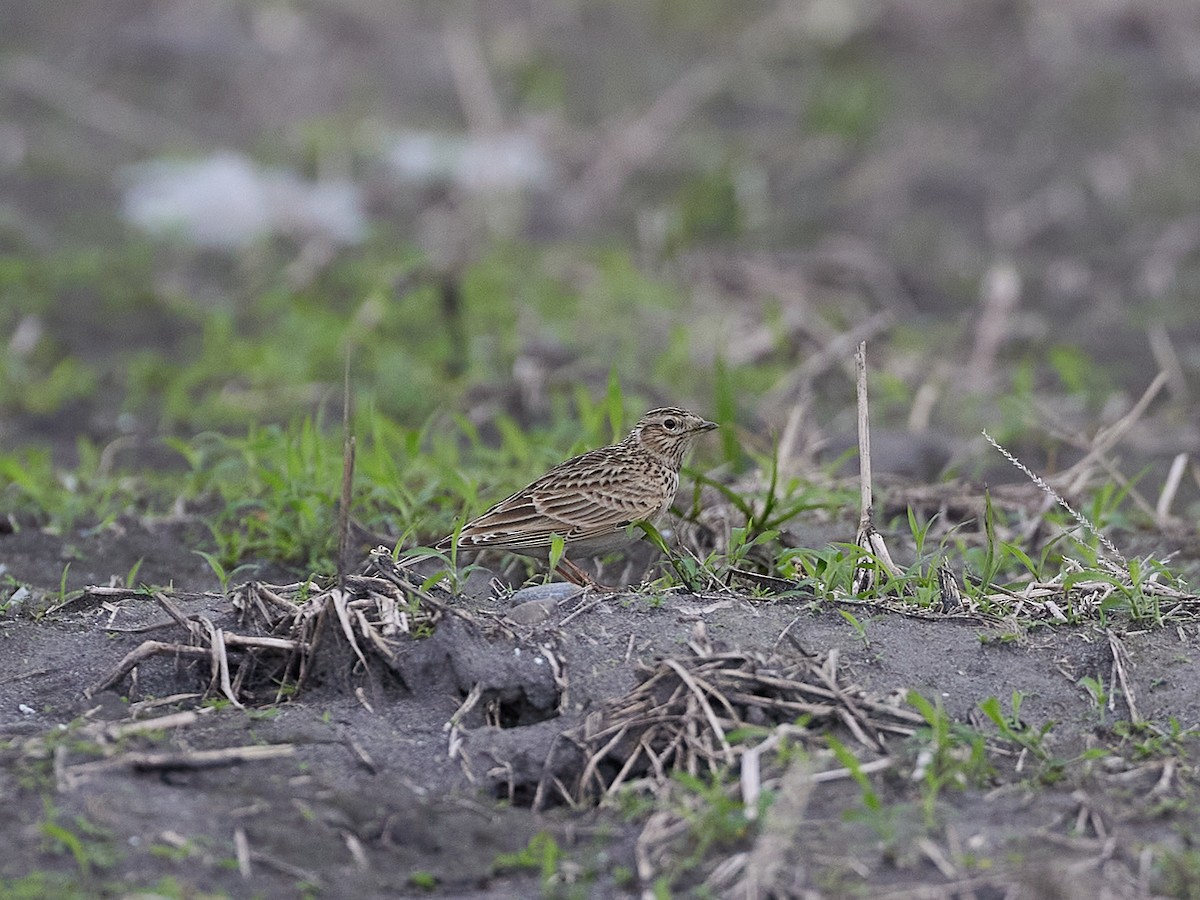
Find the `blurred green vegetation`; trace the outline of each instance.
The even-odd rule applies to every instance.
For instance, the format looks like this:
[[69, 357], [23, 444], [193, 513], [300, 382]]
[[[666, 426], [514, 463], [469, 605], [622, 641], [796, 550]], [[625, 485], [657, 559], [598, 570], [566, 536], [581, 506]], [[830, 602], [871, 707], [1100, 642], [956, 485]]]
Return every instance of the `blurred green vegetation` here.
[[[626, 253], [601, 249], [539, 252], [527, 247], [499, 247], [456, 279], [457, 307], [448, 310], [440, 280], [422, 272], [418, 256], [375, 245], [343, 258], [301, 289], [288, 287], [282, 265], [266, 262], [245, 276], [253, 288], [215, 300], [155, 289], [146, 247], [123, 253], [0, 258], [0, 331], [29, 335], [29, 342], [11, 341], [0, 349], [0, 412], [48, 415], [62, 412], [70, 402], [108, 394], [120, 411], [137, 417], [156, 430], [238, 429], [252, 422], [285, 422], [339, 399], [345, 354], [351, 351], [356, 398], [387, 416], [414, 423], [461, 397], [471, 386], [497, 384], [509, 376], [526, 343], [555, 343], [605, 378], [610, 370], [629, 372], [644, 386], [688, 383], [687, 400], [698, 401], [712, 378], [699, 380], [690, 356], [682, 292], [637, 270]], [[560, 398], [574, 403], [574, 391], [564, 385]]]
[[[59, 533], [182, 508], [201, 517], [211, 531], [213, 557], [228, 570], [247, 560], [277, 560], [313, 571], [331, 568], [342, 462], [341, 408], [343, 368], [349, 353], [358, 452], [354, 502], [355, 521], [406, 546], [430, 542], [569, 455], [618, 439], [644, 410], [662, 401], [692, 406], [725, 426], [695, 452], [694, 473], [749, 520], [729, 550], [673, 569], [686, 582], [753, 556], [769, 571], [808, 577], [823, 566], [850, 572], [857, 557], [849, 550], [790, 555], [775, 539], [795, 511], [853, 509], [853, 492], [834, 479], [779, 478], [770, 440], [743, 430], [762, 398], [792, 376], [797, 354], [775, 304], [768, 300], [758, 315], [777, 345], [736, 366], [725, 361], [731, 313], [718, 302], [696, 303], [668, 265], [656, 274], [619, 247], [499, 244], [453, 277], [430, 273], [418, 251], [394, 247], [380, 237], [343, 255], [302, 286], [291, 284], [284, 248], [265, 246], [220, 266], [175, 247], [131, 244], [122, 252], [0, 257], [0, 331], [15, 336], [0, 348], [0, 411], [27, 440], [0, 450], [0, 502], [15, 527], [42, 527]], [[1085, 351], [1063, 344], [1040, 358], [1033, 349], [1010, 366], [1011, 388], [997, 401], [970, 395], [949, 398], [1004, 439], [1023, 433], [1035, 395], [1049, 386], [1099, 408], [1112, 389]], [[936, 328], [901, 328], [874, 353], [872, 423], [902, 422], [927, 371], [918, 361], [962, 328], [944, 323]], [[732, 173], [721, 167], [679, 199], [684, 242], [710, 240], [738, 226]], [[772, 475], [743, 495], [725, 485], [752, 470]], [[1097, 513], [1105, 522], [1122, 521], [1124, 494]], [[853, 413], [852, 385], [847, 379], [833, 404]], [[517, 371], [537, 368], [532, 388]], [[836, 301], [828, 319], [845, 327]]]
[[[242, 291], [215, 296], [168, 287], [153, 250], [140, 244], [124, 252], [0, 258], [0, 331], [19, 336], [0, 347], [0, 414], [27, 423], [30, 439], [0, 452], [0, 501], [14, 522], [57, 531], [105, 525], [123, 515], [160, 514], [179, 505], [203, 513], [222, 565], [264, 557], [314, 569], [329, 568], [342, 463], [341, 426], [342, 376], [349, 352], [358, 450], [356, 518], [380, 533], [430, 540], [450, 531], [456, 518], [474, 513], [570, 454], [613, 441], [659, 396], [707, 410], [717, 378], [694, 363], [682, 292], [639, 271], [627, 254], [608, 249], [499, 247], [460, 274], [447, 303], [444, 278], [427, 275], [418, 255], [376, 243], [340, 259], [303, 288], [289, 287], [282, 255], [267, 251], [236, 261]], [[527, 410], [508, 401], [516, 359], [544, 345], [565, 360], [567, 376], [546, 381], [544, 409]], [[731, 426], [738, 411], [731, 399], [763, 375], [722, 369], [723, 413]], [[54, 422], [71, 435], [69, 440], [36, 440], [38, 422]], [[473, 401], [488, 412], [481, 422], [456, 414]], [[723, 447], [732, 464], [746, 465], [735, 442]], [[135, 449], [106, 455], [125, 442]]]

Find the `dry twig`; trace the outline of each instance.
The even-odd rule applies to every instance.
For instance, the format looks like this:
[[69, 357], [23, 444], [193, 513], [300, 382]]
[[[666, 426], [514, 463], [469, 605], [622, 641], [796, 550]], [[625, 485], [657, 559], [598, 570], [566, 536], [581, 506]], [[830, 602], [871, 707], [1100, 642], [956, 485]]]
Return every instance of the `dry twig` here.
[[269, 585], [254, 581], [230, 590], [229, 597], [242, 627], [258, 632], [246, 635], [216, 624], [204, 615], [188, 615], [167, 592], [155, 592], [154, 599], [186, 635], [182, 642], [149, 640], [142, 643], [84, 692], [87, 698], [117, 685], [148, 659], [163, 656], [210, 662], [209, 692], [216, 687], [233, 705], [245, 704], [253, 673], [259, 672], [256, 684], [276, 682], [272, 690], [278, 701], [289, 684], [302, 685], [312, 666], [312, 658], [322, 638], [322, 624], [328, 617], [360, 667], [367, 671], [373, 658], [389, 666], [395, 662], [395, 639], [417, 627], [431, 627], [447, 609], [446, 603], [410, 580], [409, 574], [395, 564], [386, 548], [373, 552], [367, 574], [341, 576], [344, 587], [323, 588], [310, 582], [290, 585]]
[[[859, 688], [839, 683], [816, 659], [802, 657], [796, 660], [733, 651], [660, 660], [654, 667], [642, 667], [643, 680], [632, 692], [608, 705], [569, 736], [586, 754], [572, 797], [581, 803], [589, 796], [611, 794], [634, 778], [648, 776], [660, 782], [675, 770], [699, 773], [718, 770], [743, 761], [747, 754], [764, 752], [729, 742], [728, 732], [764, 722], [788, 723], [805, 714], [813, 728], [836, 723], [844, 725], [859, 744], [874, 753], [885, 750], [886, 735], [909, 735], [924, 721], [917, 713], [872, 699]], [[788, 737], [801, 740], [810, 732], [793, 728]], [[759, 757], [752, 756], [751, 773]]]

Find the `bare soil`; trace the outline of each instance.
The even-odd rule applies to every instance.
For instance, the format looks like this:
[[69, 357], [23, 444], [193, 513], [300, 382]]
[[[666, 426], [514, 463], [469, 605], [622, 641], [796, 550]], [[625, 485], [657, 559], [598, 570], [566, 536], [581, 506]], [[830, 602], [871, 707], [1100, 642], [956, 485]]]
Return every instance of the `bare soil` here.
[[[1095, 897], [1189, 896], [1164, 866], [1200, 829], [1194, 798], [1195, 740], [1143, 758], [1113, 728], [1131, 717], [1126, 695], [1114, 681], [1114, 655], [1107, 632], [1098, 626], [1022, 629], [973, 617], [923, 617], [848, 606], [859, 625], [803, 596], [759, 599], [729, 595], [571, 595], [553, 591], [509, 618], [510, 599], [462, 598], [461, 610], [505, 626], [500, 632], [468, 631], [458, 616], [444, 616], [430, 636], [402, 639], [394, 671], [327, 671], [298, 695], [246, 709], [201, 702], [209, 683], [209, 662], [153, 656], [110, 691], [83, 695], [143, 640], [187, 640], [151, 597], [84, 598], [34, 620], [20, 612], [0, 623], [0, 826], [7, 839], [0, 878], [59, 871], [102, 896], [172, 878], [185, 891], [223, 891], [235, 896], [294, 897], [303, 889], [331, 897], [528, 897], [544, 893], [602, 897], [640, 894], [636, 849], [645, 820], [625, 817], [613, 803], [572, 808], [553, 795], [536, 811], [530, 806], [548, 767], [566, 783], [582, 760], [557, 753], [563, 737], [639, 683], [639, 664], [693, 656], [698, 634], [716, 648], [779, 657], [837, 654], [841, 684], [862, 688], [864, 697], [897, 702], [911, 689], [942, 705], [955, 722], [985, 725], [979, 702], [1023, 693], [1020, 718], [1035, 729], [1051, 723], [1043, 744], [1049, 758], [1072, 761], [1060, 770], [996, 744], [993, 773], [982, 785], [943, 791], [932, 826], [921, 814], [913, 745], [897, 737], [885, 742], [893, 764], [874, 784], [893, 814], [885, 820], [865, 815], [861, 791], [850, 778], [812, 784], [777, 856], [795, 892], [821, 896], [980, 896]], [[129, 526], [121, 532], [62, 538], [30, 532], [0, 537], [0, 557], [16, 579], [45, 586], [64, 556], [75, 556], [67, 587], [106, 583], [143, 557], [142, 578], [170, 577], [182, 609], [237, 631], [232, 609], [192, 552], [184, 531]], [[1143, 720], [1163, 728], [1200, 725], [1200, 631], [1194, 623], [1150, 631], [1114, 626], [1127, 653], [1128, 686]], [[145, 755], [247, 747], [291, 746], [290, 755], [201, 768], [145, 761]], [[551, 835], [564, 856], [552, 881], [503, 857], [524, 850], [540, 831]], [[706, 862], [676, 880], [677, 891], [693, 887], [719, 859], [756, 848], [746, 836], [707, 848]], [[113, 737], [130, 720], [200, 709], [198, 718], [174, 728]], [[476, 684], [495, 700], [499, 725], [487, 723], [484, 702], [447, 727]], [[1100, 709], [1078, 682], [1087, 676], [1111, 688], [1112, 706]], [[80, 836], [83, 862], [46, 830], [48, 821]], [[183, 693], [192, 696], [146, 709], [147, 701]], [[1091, 748], [1105, 748], [1094, 760], [1079, 760]], [[837, 766], [814, 755], [815, 770]], [[562, 666], [556, 680], [547, 656]]]

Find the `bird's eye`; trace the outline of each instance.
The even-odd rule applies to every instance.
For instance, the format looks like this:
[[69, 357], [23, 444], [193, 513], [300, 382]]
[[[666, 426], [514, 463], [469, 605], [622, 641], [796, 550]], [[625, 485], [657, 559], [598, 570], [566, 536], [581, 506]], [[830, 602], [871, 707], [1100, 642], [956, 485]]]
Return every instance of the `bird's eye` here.
[[672, 431], [676, 429], [678, 424], [677, 420], [673, 418], [666, 418], [663, 423], [664, 427], [669, 431]]

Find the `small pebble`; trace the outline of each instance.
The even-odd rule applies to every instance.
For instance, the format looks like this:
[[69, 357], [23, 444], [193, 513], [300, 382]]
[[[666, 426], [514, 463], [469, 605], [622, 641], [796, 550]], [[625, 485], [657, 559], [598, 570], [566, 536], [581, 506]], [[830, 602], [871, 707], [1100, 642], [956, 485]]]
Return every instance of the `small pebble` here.
[[507, 618], [514, 623], [521, 625], [531, 625], [545, 620], [549, 617], [555, 606], [555, 601], [546, 599], [534, 599], [520, 604], [509, 611]]
[[510, 599], [511, 604], [515, 607], [530, 601], [547, 601], [554, 603], [563, 602], [574, 598], [583, 593], [584, 588], [576, 585], [564, 582], [551, 582], [523, 588], [514, 593]]
[[1127, 761], [1122, 757], [1113, 755], [1106, 757], [1102, 760], [1101, 764], [1106, 771], [1113, 772], [1118, 772], [1123, 771], [1128, 768]]

